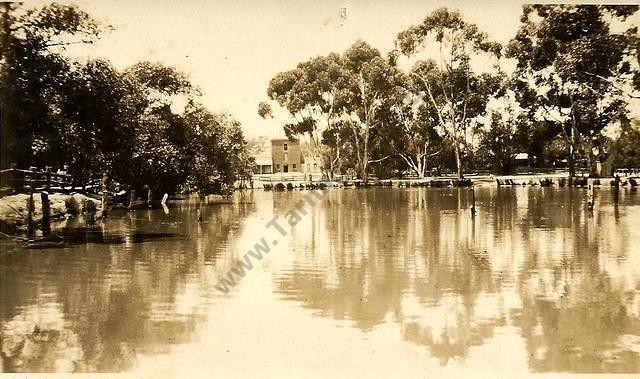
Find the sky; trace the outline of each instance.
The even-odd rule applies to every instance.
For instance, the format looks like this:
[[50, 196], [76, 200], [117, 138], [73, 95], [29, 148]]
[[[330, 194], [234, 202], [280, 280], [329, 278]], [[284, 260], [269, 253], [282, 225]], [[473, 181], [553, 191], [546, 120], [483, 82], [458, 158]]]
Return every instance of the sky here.
[[[263, 120], [256, 114], [259, 101], [267, 100], [266, 90], [270, 79], [278, 73], [294, 68], [300, 62], [315, 56], [344, 51], [358, 39], [363, 39], [384, 53], [392, 49], [397, 33], [419, 23], [435, 9], [446, 6], [450, 9], [458, 9], [466, 20], [474, 23], [496, 41], [506, 43], [515, 33], [518, 27], [523, 1], [509, 0], [460, 1], [456, 0], [271, 0], [267, 1], [229, 0], [112, 0], [108, 1], [86, 0], [62, 0], [57, 2], [76, 4], [101, 23], [112, 26], [115, 30], [105, 32], [97, 43], [88, 47], [71, 47], [68, 54], [81, 60], [99, 57], [109, 59], [119, 70], [143, 60], [155, 61], [175, 67], [188, 75], [190, 79], [202, 92], [201, 102], [213, 111], [227, 111], [242, 123], [246, 135], [250, 138], [260, 136], [274, 137], [282, 135], [282, 118]], [[27, 1], [26, 5], [41, 5], [43, 1]], [[346, 19], [341, 16], [342, 8], [346, 8]]]

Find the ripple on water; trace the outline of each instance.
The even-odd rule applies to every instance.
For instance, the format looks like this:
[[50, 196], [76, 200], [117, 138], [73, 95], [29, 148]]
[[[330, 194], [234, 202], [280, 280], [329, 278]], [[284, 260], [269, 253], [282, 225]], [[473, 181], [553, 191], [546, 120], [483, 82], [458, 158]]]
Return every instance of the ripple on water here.
[[[375, 354], [385, 366], [393, 364], [415, 373], [439, 367], [449, 370], [483, 370], [488, 366], [515, 371], [554, 372], [637, 372], [640, 365], [638, 346], [640, 303], [640, 228], [634, 227], [640, 219], [640, 195], [624, 191], [616, 207], [607, 191], [598, 191], [594, 212], [586, 210], [583, 190], [485, 187], [476, 189], [477, 217], [469, 216], [470, 190], [437, 189], [330, 191], [276, 247], [225, 296], [214, 287], [265, 232], [264, 224], [276, 214], [284, 214], [302, 193], [252, 193], [254, 204], [225, 204], [205, 208], [206, 223], [197, 224], [193, 207], [172, 208], [169, 215], [153, 210], [113, 216], [103, 231], [83, 230], [70, 238], [74, 242], [62, 249], [27, 250], [2, 243], [0, 286], [3, 349], [9, 349], [7, 367], [14, 371], [123, 371], [159, 353], [171, 363], [179, 344], [186, 357], [208, 357], [224, 372], [245, 367], [245, 352], [262, 349], [260, 367], [273, 367], [275, 375], [288, 373], [283, 367], [293, 365], [305, 373], [312, 359], [318, 372], [334, 373], [331, 363], [347, 361], [366, 370]], [[199, 370], [207, 359], [193, 359], [192, 365]]]

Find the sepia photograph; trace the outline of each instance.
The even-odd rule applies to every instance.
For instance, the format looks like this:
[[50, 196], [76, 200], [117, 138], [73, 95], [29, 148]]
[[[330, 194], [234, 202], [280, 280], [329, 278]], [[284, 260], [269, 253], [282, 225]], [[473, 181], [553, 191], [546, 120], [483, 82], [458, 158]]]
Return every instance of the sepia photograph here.
[[78, 373], [93, 378], [507, 378], [537, 376], [572, 377], [640, 377], [640, 6], [636, 1], [408, 0], [25, 0], [0, 2], [0, 378], [65, 377]]

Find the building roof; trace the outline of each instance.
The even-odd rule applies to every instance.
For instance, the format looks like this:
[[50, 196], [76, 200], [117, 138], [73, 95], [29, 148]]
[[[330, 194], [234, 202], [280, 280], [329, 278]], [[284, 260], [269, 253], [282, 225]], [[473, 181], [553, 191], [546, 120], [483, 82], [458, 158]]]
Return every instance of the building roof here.
[[255, 164], [258, 165], [265, 166], [270, 166], [272, 165], [272, 161], [271, 158], [265, 159], [260, 159], [256, 158], [255, 160]]
[[518, 160], [528, 160], [528, 153], [519, 153], [515, 155], [515, 159]]
[[254, 157], [256, 166], [257, 165], [272, 165], [272, 157], [269, 151], [269, 154], [264, 154], [264, 153]]
[[299, 140], [294, 138], [295, 139], [283, 138], [275, 138], [271, 139], [271, 142], [299, 142]]

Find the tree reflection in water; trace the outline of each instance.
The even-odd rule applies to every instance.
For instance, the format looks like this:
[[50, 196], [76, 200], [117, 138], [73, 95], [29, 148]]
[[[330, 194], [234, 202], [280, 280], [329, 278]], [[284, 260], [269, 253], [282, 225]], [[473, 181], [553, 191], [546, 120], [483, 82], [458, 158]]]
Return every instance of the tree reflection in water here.
[[[470, 217], [470, 189], [411, 189], [331, 190], [280, 242], [262, 262], [225, 297], [212, 287], [262, 234], [273, 215], [283, 215], [300, 199], [301, 191], [247, 194], [246, 202], [205, 206], [203, 224], [196, 223], [195, 202], [171, 210], [169, 215], [154, 210], [115, 215], [98, 234], [63, 249], [32, 251], [4, 244], [0, 257], [0, 310], [2, 371], [123, 371], [142, 359], [171, 351], [177, 343], [187, 347], [184, 355], [171, 355], [181, 363], [194, 356], [193, 367], [205, 360], [224, 356], [224, 367], [235, 373], [247, 368], [245, 352], [270, 351], [264, 361], [281, 370], [291, 364], [305, 372], [311, 353], [318, 368], [341, 352], [367, 366], [370, 352], [389, 357], [408, 368], [441, 366], [488, 367], [493, 365], [509, 372], [520, 369], [541, 372], [640, 372], [640, 227], [640, 194], [623, 189], [616, 207], [608, 188], [597, 191], [595, 211], [589, 212], [585, 204], [586, 190], [530, 187], [505, 188], [483, 187], [476, 189], [477, 217]], [[335, 338], [341, 341], [340, 351], [329, 349]], [[278, 335], [296, 332], [280, 345]], [[262, 371], [262, 360], [251, 367]], [[354, 330], [339, 329], [351, 324]]]
[[[0, 264], [1, 269], [0, 306], [2, 372], [57, 372], [61, 371], [110, 372], [126, 370], [133, 365], [137, 354], [166, 352], [171, 345], [188, 341], [204, 317], [204, 302], [207, 297], [217, 296], [206, 281], [223, 269], [215, 265], [224, 253], [227, 242], [240, 232], [241, 221], [255, 210], [253, 199], [248, 198], [229, 204], [204, 206], [205, 223], [197, 225], [194, 204], [184, 204], [172, 209], [167, 216], [162, 210], [143, 210], [132, 213], [113, 214], [101, 230], [91, 232], [105, 235], [85, 237], [89, 243], [73, 244], [63, 249], [25, 250], [16, 245], [3, 245]], [[153, 235], [163, 237], [154, 243]]]
[[[478, 215], [474, 218], [469, 217], [470, 193], [467, 189], [433, 189], [332, 191], [311, 216], [310, 228], [296, 231], [292, 237], [293, 257], [289, 267], [275, 276], [277, 291], [319, 314], [335, 318], [352, 320], [357, 328], [367, 331], [391, 319], [400, 325], [405, 339], [423, 346], [444, 365], [451, 361], [469, 359], [472, 347], [488, 344], [499, 335], [517, 332], [526, 350], [529, 368], [533, 371], [612, 372], [636, 372], [640, 370], [640, 320], [638, 316], [640, 275], [640, 236], [632, 224], [640, 218], [640, 202], [636, 193], [625, 192], [616, 207], [608, 190], [599, 191], [594, 212], [587, 212], [584, 190], [548, 188], [485, 188], [477, 189]], [[274, 209], [285, 209], [289, 206], [287, 197], [274, 195]], [[509, 358], [508, 350], [495, 353]]]

